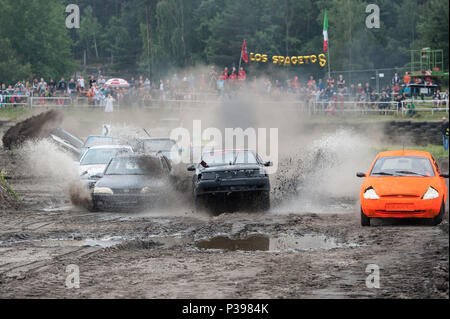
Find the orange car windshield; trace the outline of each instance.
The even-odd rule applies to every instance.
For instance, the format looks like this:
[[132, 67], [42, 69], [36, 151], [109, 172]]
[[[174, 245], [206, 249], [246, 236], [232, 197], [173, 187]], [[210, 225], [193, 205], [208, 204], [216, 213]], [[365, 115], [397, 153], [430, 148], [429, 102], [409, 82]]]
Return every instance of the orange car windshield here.
[[377, 160], [371, 172], [371, 176], [381, 177], [381, 176], [424, 177], [431, 177], [435, 176], [435, 174], [431, 163], [429, 159], [424, 157], [384, 157]]

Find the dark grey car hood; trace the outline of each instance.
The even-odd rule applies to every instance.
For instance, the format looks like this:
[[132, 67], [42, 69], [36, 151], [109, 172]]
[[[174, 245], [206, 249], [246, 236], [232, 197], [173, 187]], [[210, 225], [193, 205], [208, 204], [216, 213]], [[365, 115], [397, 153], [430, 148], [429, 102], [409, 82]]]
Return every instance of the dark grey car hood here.
[[96, 187], [107, 187], [113, 189], [137, 189], [146, 187], [163, 188], [168, 186], [168, 180], [164, 178], [157, 178], [149, 176], [143, 175], [106, 175], [96, 183]]

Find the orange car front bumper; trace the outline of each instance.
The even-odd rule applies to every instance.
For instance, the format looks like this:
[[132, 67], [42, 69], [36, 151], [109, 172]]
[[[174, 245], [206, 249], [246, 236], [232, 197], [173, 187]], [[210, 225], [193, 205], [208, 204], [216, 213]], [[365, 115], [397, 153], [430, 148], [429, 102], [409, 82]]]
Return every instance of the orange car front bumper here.
[[443, 200], [440, 196], [439, 198], [428, 200], [424, 200], [420, 198], [391, 198], [387, 199], [383, 198], [376, 200], [361, 199], [361, 206], [365, 215], [370, 218], [434, 218], [439, 214]]

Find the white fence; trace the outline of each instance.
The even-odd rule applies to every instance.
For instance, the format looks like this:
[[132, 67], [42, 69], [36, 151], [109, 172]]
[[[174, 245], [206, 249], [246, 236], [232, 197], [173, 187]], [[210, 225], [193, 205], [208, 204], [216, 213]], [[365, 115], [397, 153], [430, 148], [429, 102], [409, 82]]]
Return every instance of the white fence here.
[[[432, 116], [436, 112], [444, 112], [449, 113], [449, 100], [432, 100], [410, 99], [399, 102], [393, 101], [385, 102], [377, 101], [373, 102], [363, 101], [346, 101], [340, 100], [324, 101], [320, 100], [313, 96], [307, 100], [296, 95], [294, 99], [281, 101], [269, 99], [261, 101], [255, 100], [257, 104], [282, 109], [288, 109], [295, 110], [301, 113], [316, 114], [353, 114], [357, 115], [370, 114], [378, 114], [385, 115], [394, 114], [400, 116], [405, 116], [414, 112], [431, 112]], [[190, 99], [150, 99], [138, 102], [139, 107], [147, 109], [162, 109], [181, 112], [185, 110], [204, 110], [209, 108], [220, 107], [223, 103], [227, 103], [234, 100], [229, 97], [218, 97], [217, 95], [207, 94], [198, 99], [195, 95]], [[3, 98], [3, 102], [0, 102], [0, 107], [5, 106], [46, 107], [90, 107], [103, 108], [103, 105], [95, 105], [89, 102], [87, 97], [53, 97], [8, 96], [8, 99]], [[117, 102], [113, 105], [118, 109], [128, 106], [124, 106]], [[432, 106], [423, 107], [424, 103]]]

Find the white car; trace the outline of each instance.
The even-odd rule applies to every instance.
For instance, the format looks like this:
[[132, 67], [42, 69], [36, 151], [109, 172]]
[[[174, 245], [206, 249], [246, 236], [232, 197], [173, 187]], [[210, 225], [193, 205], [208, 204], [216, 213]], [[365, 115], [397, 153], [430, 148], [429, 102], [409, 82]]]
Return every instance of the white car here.
[[88, 149], [82, 157], [80, 161], [79, 168], [79, 173], [82, 180], [89, 180], [89, 188], [93, 187], [96, 181], [100, 178], [111, 159], [121, 154], [130, 154], [134, 153], [131, 146], [123, 145], [105, 145], [101, 146], [95, 146]]

